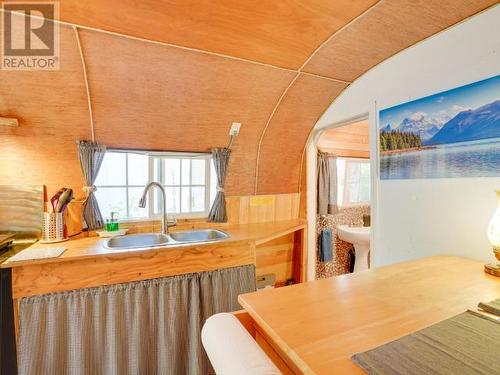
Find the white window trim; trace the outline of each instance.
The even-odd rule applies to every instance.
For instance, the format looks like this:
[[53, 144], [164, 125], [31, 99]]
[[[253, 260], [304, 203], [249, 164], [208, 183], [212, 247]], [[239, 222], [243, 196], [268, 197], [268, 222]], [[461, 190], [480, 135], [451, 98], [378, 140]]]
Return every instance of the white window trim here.
[[[182, 206], [182, 201], [181, 197], [182, 191], [182, 187], [189, 187], [190, 189], [197, 186], [205, 188], [205, 207], [204, 211], [191, 212], [187, 213], [178, 213], [166, 212], [167, 216], [179, 219], [200, 219], [207, 218], [210, 210], [211, 184], [211, 167], [212, 155], [207, 153], [177, 152], [166, 152], [120, 149], [107, 149], [107, 152], [122, 153], [129, 154], [131, 153], [148, 155], [148, 170], [149, 182], [153, 181], [154, 171], [154, 159], [160, 160], [159, 167], [159, 182], [165, 187], [179, 187], [180, 191], [180, 195], [179, 210]], [[205, 185], [199, 184], [182, 185], [182, 165], [180, 166], [179, 185], [163, 185], [163, 171], [165, 159], [186, 159], [197, 160], [201, 159], [205, 160]], [[128, 156], [125, 157], [125, 185], [97, 185], [96, 188], [123, 188], [126, 192], [126, 207], [127, 217], [123, 218], [118, 218], [118, 221], [123, 223], [156, 221], [161, 219], [161, 214], [154, 214], [154, 199], [155, 189], [149, 189], [147, 201], [149, 215], [145, 217], [129, 217], [129, 209], [128, 205], [129, 199], [129, 193], [127, 189], [137, 187], [145, 187], [142, 185], [128, 185]], [[192, 168], [191, 162], [189, 167]], [[158, 203], [161, 204], [159, 199]]]

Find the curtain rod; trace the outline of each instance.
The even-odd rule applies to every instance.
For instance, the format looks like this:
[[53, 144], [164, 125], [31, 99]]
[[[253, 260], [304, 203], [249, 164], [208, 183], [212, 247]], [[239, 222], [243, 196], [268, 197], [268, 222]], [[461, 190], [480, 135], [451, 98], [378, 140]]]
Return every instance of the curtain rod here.
[[180, 155], [181, 154], [193, 156], [204, 156], [211, 155], [211, 152], [185, 151], [177, 151], [155, 150], [139, 149], [129, 148], [107, 148], [107, 151], [127, 153], [136, 153], [152, 155], [172, 154], [172, 155], [176, 154]]

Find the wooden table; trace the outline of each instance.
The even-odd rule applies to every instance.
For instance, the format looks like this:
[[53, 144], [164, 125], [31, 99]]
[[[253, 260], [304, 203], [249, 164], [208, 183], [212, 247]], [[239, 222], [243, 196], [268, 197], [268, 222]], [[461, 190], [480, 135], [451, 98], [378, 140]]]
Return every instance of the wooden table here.
[[246, 325], [251, 325], [248, 320], [252, 319], [254, 333], [259, 344], [285, 373], [324, 374], [351, 374], [364, 373], [349, 359], [353, 354], [373, 348], [477, 306], [477, 302], [490, 300], [500, 297], [500, 279], [483, 273], [483, 263], [462, 258], [447, 256], [436, 256], [415, 261], [407, 262], [353, 274], [309, 282], [289, 287], [241, 295], [239, 301], [249, 315]]

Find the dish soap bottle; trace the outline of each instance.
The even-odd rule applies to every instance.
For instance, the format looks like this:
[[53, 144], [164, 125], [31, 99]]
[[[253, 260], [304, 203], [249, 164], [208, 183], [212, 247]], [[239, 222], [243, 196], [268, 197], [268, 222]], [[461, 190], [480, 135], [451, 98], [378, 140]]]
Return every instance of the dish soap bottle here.
[[108, 219], [106, 222], [106, 230], [109, 232], [114, 231], [118, 231], [119, 229], [119, 224], [117, 218], [114, 216], [118, 213], [115, 212], [111, 212], [111, 219]]

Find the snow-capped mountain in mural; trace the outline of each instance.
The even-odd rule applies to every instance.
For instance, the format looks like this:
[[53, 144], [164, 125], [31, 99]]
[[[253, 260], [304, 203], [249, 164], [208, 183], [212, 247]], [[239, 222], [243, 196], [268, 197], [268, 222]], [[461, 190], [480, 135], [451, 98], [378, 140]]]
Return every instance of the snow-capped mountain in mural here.
[[499, 137], [500, 137], [500, 99], [474, 109], [463, 111], [459, 113], [445, 124], [441, 128], [426, 144], [433, 145], [447, 143], [452, 143]]
[[435, 118], [431, 118], [425, 113], [421, 112], [417, 112], [411, 116], [403, 119], [403, 120], [397, 128], [398, 131], [405, 132], [409, 132], [420, 135], [423, 142], [433, 137], [441, 128], [444, 124], [445, 120], [439, 120]]

